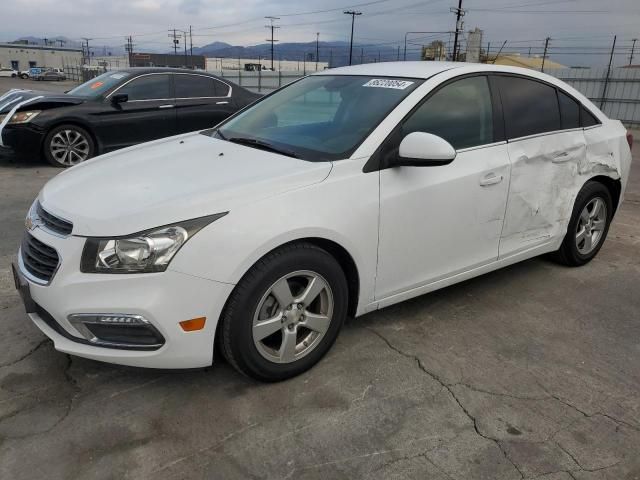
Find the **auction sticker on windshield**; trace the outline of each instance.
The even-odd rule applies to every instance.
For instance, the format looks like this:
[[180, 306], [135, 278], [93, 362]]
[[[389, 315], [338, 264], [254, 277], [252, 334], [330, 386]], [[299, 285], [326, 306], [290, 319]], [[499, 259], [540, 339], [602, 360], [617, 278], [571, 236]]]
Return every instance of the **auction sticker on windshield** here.
[[387, 88], [404, 90], [415, 82], [409, 81], [389, 79], [372, 79], [362, 86], [366, 87]]

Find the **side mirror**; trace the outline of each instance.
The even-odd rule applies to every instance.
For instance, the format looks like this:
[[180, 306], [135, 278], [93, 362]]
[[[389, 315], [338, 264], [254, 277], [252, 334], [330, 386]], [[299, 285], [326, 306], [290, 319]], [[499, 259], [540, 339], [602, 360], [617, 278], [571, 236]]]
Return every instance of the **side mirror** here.
[[128, 94], [116, 94], [111, 97], [111, 101], [113, 104], [117, 104], [124, 103], [128, 101]]
[[452, 145], [441, 137], [425, 132], [413, 132], [404, 137], [400, 144], [398, 158], [393, 161], [394, 166], [440, 166], [449, 164], [456, 158], [456, 152]]

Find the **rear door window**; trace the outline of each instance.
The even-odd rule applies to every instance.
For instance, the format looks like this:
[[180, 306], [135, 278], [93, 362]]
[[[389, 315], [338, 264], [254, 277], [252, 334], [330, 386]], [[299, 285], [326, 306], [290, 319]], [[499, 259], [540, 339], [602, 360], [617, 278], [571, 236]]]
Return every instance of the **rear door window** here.
[[200, 75], [180, 74], [175, 74], [175, 94], [176, 98], [192, 98], [213, 97], [217, 96], [215, 85], [216, 81], [212, 78]]
[[571, 129], [580, 127], [580, 104], [566, 94], [559, 90], [558, 91], [558, 99], [560, 107], [562, 129]]
[[560, 130], [561, 126], [560, 112], [555, 88], [540, 82], [518, 77], [498, 76], [505, 117], [506, 136], [511, 139]]

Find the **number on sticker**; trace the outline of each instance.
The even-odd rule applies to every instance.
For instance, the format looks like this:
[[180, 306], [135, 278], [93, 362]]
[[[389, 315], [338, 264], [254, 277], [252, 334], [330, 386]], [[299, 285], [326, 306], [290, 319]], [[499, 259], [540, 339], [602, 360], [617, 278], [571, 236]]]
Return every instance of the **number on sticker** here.
[[385, 88], [404, 90], [415, 82], [410, 81], [389, 79], [372, 79], [363, 85], [364, 87]]

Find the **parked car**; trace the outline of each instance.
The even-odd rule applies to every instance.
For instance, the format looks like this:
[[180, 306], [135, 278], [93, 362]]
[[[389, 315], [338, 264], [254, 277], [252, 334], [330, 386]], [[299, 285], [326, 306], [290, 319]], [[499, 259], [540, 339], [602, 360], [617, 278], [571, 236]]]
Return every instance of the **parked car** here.
[[53, 178], [44, 186], [29, 213], [14, 275], [30, 317], [61, 352], [118, 364], [163, 368], [203, 367], [213, 363], [214, 344], [237, 370], [261, 380], [283, 380], [313, 366], [331, 347], [347, 315], [358, 316], [538, 255], [550, 253], [566, 265], [579, 266], [591, 261], [601, 248], [625, 190], [631, 162], [630, 139], [620, 121], [609, 119], [578, 91], [549, 75], [513, 67], [458, 63], [410, 62], [369, 64], [319, 72], [275, 92], [212, 129], [169, 138], [103, 156]]
[[59, 71], [55, 70], [47, 70], [33, 76], [32, 79], [38, 81], [59, 81], [66, 80], [66, 76]]
[[18, 76], [18, 72], [15, 70], [11, 68], [0, 68], [0, 77], [12, 77], [14, 78]]
[[47, 92], [17, 90], [0, 97], [0, 118], [5, 114], [11, 117], [4, 129], [0, 131], [0, 142], [21, 154], [38, 155], [42, 153], [53, 166], [70, 167], [105, 152], [164, 137], [214, 126], [239, 109], [254, 101], [259, 96], [236, 85], [208, 73], [176, 69], [142, 68], [107, 72], [63, 94]]

